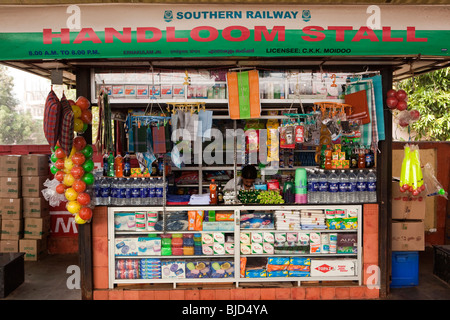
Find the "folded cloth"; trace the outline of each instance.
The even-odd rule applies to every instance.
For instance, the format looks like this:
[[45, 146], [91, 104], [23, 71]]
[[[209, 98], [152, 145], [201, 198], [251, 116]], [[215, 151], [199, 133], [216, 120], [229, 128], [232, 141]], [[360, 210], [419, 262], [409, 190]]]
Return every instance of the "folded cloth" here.
[[198, 115], [196, 114], [191, 114], [187, 112], [187, 113], [184, 114], [185, 118], [185, 128], [189, 133], [191, 135], [184, 140], [190, 140], [192, 141], [196, 139], [198, 130], [199, 123], [198, 120]]
[[211, 111], [203, 111], [203, 110], [198, 112], [199, 127], [198, 130], [198, 136], [203, 138], [203, 142], [206, 139], [210, 139], [211, 137], [212, 119], [213, 112]]
[[165, 154], [166, 152], [166, 147], [165, 130], [164, 126], [154, 126], [155, 127], [152, 127], [153, 149], [154, 154]]
[[190, 196], [189, 205], [209, 205], [210, 203], [210, 194], [208, 193], [204, 194], [195, 194]]
[[167, 202], [189, 202], [189, 201], [191, 197], [190, 195], [179, 195], [169, 194], [165, 196], [167, 197], [166, 198]]
[[135, 125], [133, 126], [134, 138], [134, 148], [135, 152], [146, 152], [147, 150], [147, 126], [142, 126], [144, 125], [139, 126]]

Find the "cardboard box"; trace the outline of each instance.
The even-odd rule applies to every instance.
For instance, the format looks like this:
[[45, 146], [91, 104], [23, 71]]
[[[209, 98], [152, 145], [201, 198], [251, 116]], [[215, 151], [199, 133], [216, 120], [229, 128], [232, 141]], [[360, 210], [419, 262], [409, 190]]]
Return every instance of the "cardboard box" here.
[[22, 178], [20, 177], [0, 177], [0, 198], [19, 198], [21, 197], [22, 187], [21, 182], [22, 184]]
[[46, 198], [41, 197], [33, 198], [25, 197], [27, 198], [22, 198], [23, 217], [26, 218], [40, 218], [48, 216], [50, 211], [50, 207], [48, 201], [44, 199]]
[[48, 176], [23, 176], [22, 179], [22, 196], [24, 197], [37, 198], [42, 196], [41, 192], [44, 188], [44, 183], [48, 178]]
[[29, 155], [23, 155], [21, 158], [21, 176], [47, 176], [49, 173], [49, 156], [45, 154], [31, 154]]
[[6, 219], [2, 219], [1, 222], [1, 235], [0, 239], [3, 240], [18, 240], [22, 238], [23, 234], [23, 219], [17, 220]]
[[17, 177], [21, 176], [21, 156], [19, 155], [3, 155], [5, 156], [0, 156], [0, 176], [5, 177]]
[[49, 217], [39, 218], [25, 218], [24, 221], [24, 238], [27, 239], [42, 239], [49, 234], [50, 228], [50, 217], [48, 216]]
[[19, 240], [0, 240], [0, 253], [8, 253], [19, 252]]
[[412, 220], [421, 220], [425, 219], [426, 205], [425, 198], [421, 196], [417, 197], [411, 197], [406, 193], [402, 193], [399, 189], [399, 182], [392, 182], [392, 219], [403, 220], [403, 219]]
[[22, 219], [23, 215], [21, 214], [23, 213], [22, 208], [22, 199], [20, 198], [0, 198], [0, 214], [3, 218], [4, 219], [10, 219], [15, 220]]
[[392, 251], [425, 251], [425, 244], [424, 221], [392, 221]]
[[39, 257], [43, 256], [46, 252], [47, 247], [46, 243], [47, 243], [46, 239], [39, 240], [33, 239], [20, 239], [19, 242], [19, 252], [23, 252], [25, 253], [24, 260], [27, 261], [37, 261]]

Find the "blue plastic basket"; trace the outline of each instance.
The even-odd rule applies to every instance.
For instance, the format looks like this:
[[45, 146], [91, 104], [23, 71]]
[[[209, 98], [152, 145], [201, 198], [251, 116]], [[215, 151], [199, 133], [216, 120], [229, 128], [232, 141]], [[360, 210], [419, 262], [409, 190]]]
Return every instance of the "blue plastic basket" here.
[[399, 251], [397, 252], [392, 252], [391, 282], [390, 287], [392, 288], [396, 288], [413, 287], [418, 285], [419, 271], [419, 255], [417, 251], [412, 252], [406, 251]]

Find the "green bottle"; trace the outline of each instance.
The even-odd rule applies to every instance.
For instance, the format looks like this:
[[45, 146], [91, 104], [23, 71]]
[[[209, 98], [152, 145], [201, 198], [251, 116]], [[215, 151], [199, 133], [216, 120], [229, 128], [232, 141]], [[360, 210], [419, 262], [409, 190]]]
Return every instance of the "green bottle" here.
[[108, 157], [108, 177], [113, 177], [115, 176], [114, 165], [114, 156], [112, 152], [111, 151]]

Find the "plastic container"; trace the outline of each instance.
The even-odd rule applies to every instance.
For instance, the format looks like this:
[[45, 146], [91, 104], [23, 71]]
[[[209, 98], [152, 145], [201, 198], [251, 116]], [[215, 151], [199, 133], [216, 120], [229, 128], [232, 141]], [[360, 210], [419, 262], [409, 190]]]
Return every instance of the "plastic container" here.
[[194, 255], [194, 247], [192, 246], [185, 246], [184, 248], [183, 246], [183, 251], [184, 255]]
[[396, 288], [413, 287], [418, 285], [419, 267], [419, 256], [418, 251], [393, 251], [392, 254], [392, 265], [391, 269], [392, 279], [390, 286], [392, 288]]

